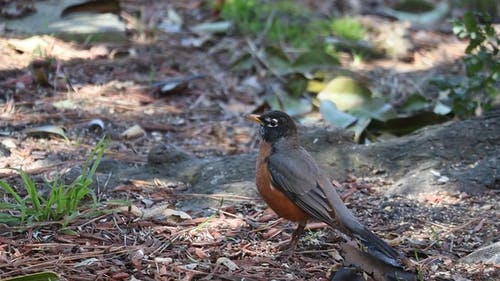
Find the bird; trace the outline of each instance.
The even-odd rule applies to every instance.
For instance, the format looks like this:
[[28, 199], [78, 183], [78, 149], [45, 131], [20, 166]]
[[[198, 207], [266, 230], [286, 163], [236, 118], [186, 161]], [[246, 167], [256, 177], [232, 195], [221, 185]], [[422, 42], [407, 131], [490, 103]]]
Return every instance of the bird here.
[[361, 243], [366, 252], [392, 266], [400, 267], [402, 255], [362, 224], [347, 207], [339, 196], [331, 182], [321, 170], [312, 156], [300, 145], [297, 126], [292, 118], [287, 114], [281, 111], [269, 111], [260, 115], [256, 114], [246, 114], [246, 119], [260, 125], [259, 130], [260, 139], [256, 168], [256, 185], [259, 193], [268, 206], [280, 217], [299, 223], [290, 240], [289, 249], [294, 250], [300, 235], [302, 234], [308, 221], [312, 219], [323, 222], [332, 228], [337, 229], [349, 236], [357, 238]]

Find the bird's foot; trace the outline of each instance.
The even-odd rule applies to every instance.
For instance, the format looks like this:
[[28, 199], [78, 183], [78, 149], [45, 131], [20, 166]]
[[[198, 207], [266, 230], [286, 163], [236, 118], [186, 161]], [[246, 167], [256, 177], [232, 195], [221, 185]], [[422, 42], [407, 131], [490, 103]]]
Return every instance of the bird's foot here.
[[295, 250], [297, 249], [297, 245], [299, 241], [298, 237], [296, 236], [291, 236], [293, 237], [289, 240], [282, 241], [278, 243], [278, 249], [282, 252], [279, 254], [281, 257], [285, 257], [287, 259], [291, 257], [295, 254]]
[[279, 242], [278, 245], [278, 249], [282, 252], [288, 252], [291, 254], [293, 254], [294, 253], [297, 246], [297, 241], [292, 241], [294, 240], [292, 237], [292, 239]]
[[291, 245], [290, 241], [283, 241], [278, 244], [278, 248], [280, 251], [280, 253], [278, 255], [278, 259], [283, 260], [289, 260], [295, 253], [296, 246]]

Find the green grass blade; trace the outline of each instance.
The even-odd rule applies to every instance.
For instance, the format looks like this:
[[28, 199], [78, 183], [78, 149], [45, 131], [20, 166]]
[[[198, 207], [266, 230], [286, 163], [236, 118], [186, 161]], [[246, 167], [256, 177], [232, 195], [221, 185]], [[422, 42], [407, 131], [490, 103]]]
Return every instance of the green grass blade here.
[[2, 279], [2, 281], [56, 281], [60, 280], [59, 276], [54, 272], [50, 271], [44, 271], [46, 272], [41, 272], [23, 275], [19, 276], [11, 277], [6, 279]]
[[19, 224], [22, 222], [22, 218], [18, 217], [19, 216], [4, 213], [0, 213], [0, 223], [3, 224], [12, 225]]
[[10, 185], [5, 182], [1, 180], [0, 181], [0, 187], [1, 187], [14, 197], [14, 198], [18, 204], [23, 204], [23, 200], [22, 199], [19, 195]]
[[25, 187], [29, 195], [29, 197], [33, 205], [33, 208], [35, 212], [39, 212], [41, 209], [40, 199], [34, 182], [29, 176], [27, 173], [22, 170], [18, 170], [25, 185]]
[[92, 180], [93, 176], [94, 176], [97, 169], [103, 156], [105, 151], [109, 144], [109, 139], [105, 138], [106, 139], [101, 139], [91, 153], [92, 157], [88, 157], [91, 162], [95, 155], [96, 156], [89, 171], [87, 175], [87, 180], [93, 181]]

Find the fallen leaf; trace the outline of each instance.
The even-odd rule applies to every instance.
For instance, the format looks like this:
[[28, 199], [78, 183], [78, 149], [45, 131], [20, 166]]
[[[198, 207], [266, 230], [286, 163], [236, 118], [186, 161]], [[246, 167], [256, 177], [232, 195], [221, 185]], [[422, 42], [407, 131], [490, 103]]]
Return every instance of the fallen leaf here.
[[175, 33], [180, 32], [183, 24], [183, 20], [181, 16], [173, 9], [169, 8], [167, 12], [167, 15], [163, 17], [162, 18], [161, 22], [158, 24], [157, 28], [167, 33]]
[[218, 264], [222, 264], [228, 268], [231, 271], [237, 270], [239, 267], [232, 261], [228, 258], [224, 257], [221, 257], [217, 259], [216, 263]]
[[74, 268], [82, 267], [84, 266], [88, 266], [98, 262], [99, 260], [96, 258], [88, 258], [90, 259], [86, 259], [73, 265]]
[[155, 263], [168, 264], [172, 263], [173, 261], [173, 259], [169, 257], [163, 258], [165, 257], [155, 257], [154, 260]]
[[304, 74], [306, 76], [312, 76], [309, 74], [313, 71], [323, 68], [333, 67], [334, 66], [339, 65], [339, 61], [335, 58], [328, 54], [321, 51], [316, 50], [312, 51], [306, 52], [300, 55], [295, 60], [292, 65], [293, 70], [300, 73]]
[[71, 100], [67, 99], [59, 101], [57, 101], [52, 103], [53, 106], [58, 109], [75, 109], [79, 107]]
[[220, 21], [218, 22], [202, 23], [191, 27], [190, 29], [194, 32], [199, 33], [213, 33], [215, 34], [220, 33], [224, 33], [231, 29], [232, 25], [232, 23], [228, 21]]
[[28, 128], [22, 131], [28, 134], [35, 134], [33, 135], [42, 134], [52, 134], [57, 135], [63, 137], [66, 141], [70, 141], [67, 137], [63, 128], [55, 125], [46, 125], [37, 127], [29, 128]]
[[34, 36], [24, 39], [12, 39], [8, 40], [8, 45], [14, 49], [20, 52], [31, 54], [35, 52], [38, 52], [45, 53], [45, 49], [46, 49], [53, 43], [49, 42], [48, 37], [40, 36]]
[[143, 217], [146, 218], [164, 219], [168, 219], [172, 217], [180, 218], [182, 220], [188, 220], [192, 219], [191, 216], [186, 213], [182, 211], [172, 209], [168, 208], [168, 205], [160, 205], [149, 209], [147, 209], [143, 211], [144, 213]]
[[417, 112], [428, 109], [429, 104], [426, 99], [426, 98], [419, 94], [411, 94], [407, 99], [403, 105], [399, 108], [402, 112], [409, 113]]
[[339, 76], [329, 82], [324, 89], [319, 92], [317, 98], [320, 100], [328, 100], [333, 102], [337, 107], [340, 111], [344, 111], [362, 106], [364, 104], [369, 101], [372, 95], [370, 90], [359, 82], [349, 77], [343, 76]]
[[483, 218], [481, 221], [480, 219], [480, 222], [474, 227], [473, 232], [477, 232], [481, 230], [483, 228], [484, 220]]
[[451, 107], [440, 102], [437, 102], [434, 108], [433, 112], [437, 114], [444, 115], [445, 115], [449, 114], [452, 110], [452, 108]]
[[138, 125], [135, 125], [125, 130], [120, 136], [125, 139], [132, 139], [140, 137], [145, 135], [146, 133], [142, 127]]
[[347, 113], [341, 111], [337, 109], [336, 104], [329, 100], [320, 100], [320, 111], [324, 119], [338, 127], [346, 128], [353, 124], [357, 119], [353, 116]]
[[132, 206], [122, 206], [117, 209], [124, 213], [130, 213], [138, 217], [142, 217], [143, 215], [143, 211], [142, 213], [141, 209], [134, 205], [130, 205]]
[[381, 98], [371, 98], [358, 106], [348, 111], [351, 114], [359, 118], [364, 117], [374, 119], [385, 122], [386, 121], [395, 118], [397, 115], [394, 109], [391, 104], [387, 103], [386, 101]]
[[202, 259], [206, 259], [210, 257], [202, 248], [194, 247], [194, 252], [198, 258]]
[[312, 105], [311, 101], [303, 97], [294, 97], [283, 91], [280, 92], [273, 95], [269, 95], [266, 100], [273, 109], [277, 110], [281, 110], [285, 112], [291, 116], [295, 116], [302, 115], [311, 111], [312, 109]]

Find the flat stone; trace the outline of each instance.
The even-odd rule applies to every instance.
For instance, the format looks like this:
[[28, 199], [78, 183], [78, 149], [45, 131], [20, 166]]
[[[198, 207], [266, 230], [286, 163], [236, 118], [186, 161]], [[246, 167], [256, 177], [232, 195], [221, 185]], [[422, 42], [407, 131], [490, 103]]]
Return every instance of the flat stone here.
[[466, 256], [460, 259], [460, 262], [465, 263], [479, 263], [499, 265], [500, 263], [500, 241], [487, 246], [478, 249]]
[[67, 7], [75, 4], [82, 3], [82, 0], [52, 0], [48, 1], [35, 1], [34, 3], [36, 10], [34, 13], [25, 17], [13, 19], [7, 19], [1, 18], [5, 23], [5, 28], [11, 32], [29, 35], [38, 34], [50, 34], [66, 40], [87, 41], [124, 41], [127, 39], [125, 25], [117, 15], [109, 13], [100, 14], [96, 13], [77, 13], [64, 18], [60, 17], [62, 11]]

